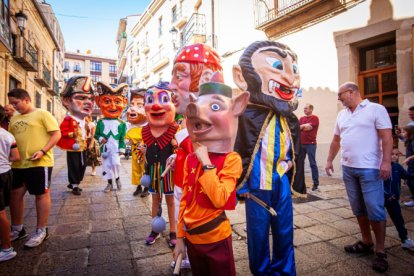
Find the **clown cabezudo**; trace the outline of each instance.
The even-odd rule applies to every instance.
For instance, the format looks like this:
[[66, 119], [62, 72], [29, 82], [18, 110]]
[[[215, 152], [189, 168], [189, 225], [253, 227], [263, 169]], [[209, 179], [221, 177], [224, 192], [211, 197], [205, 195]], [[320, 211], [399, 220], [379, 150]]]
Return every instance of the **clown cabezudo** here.
[[91, 114], [94, 106], [94, 99], [92, 83], [90, 78], [85, 76], [75, 76], [69, 79], [62, 94], [63, 105], [68, 109], [69, 113], [61, 123], [60, 128], [62, 136], [57, 145], [59, 147], [67, 152], [67, 161], [68, 177], [69, 183], [67, 187], [72, 190], [72, 193], [76, 195], [81, 195], [82, 189], [78, 186], [83, 179], [86, 167], [86, 140], [85, 117]]
[[105, 118], [98, 120], [94, 137], [101, 145], [101, 153], [103, 168], [102, 176], [108, 181], [107, 187], [103, 191], [108, 192], [112, 190], [116, 190], [112, 183], [115, 178], [117, 189], [121, 190], [121, 184], [119, 176], [120, 166], [121, 168], [120, 158], [120, 154], [125, 153], [125, 146], [124, 138], [126, 134], [127, 127], [125, 122], [120, 119], [123, 111], [127, 104], [127, 100], [126, 96], [128, 85], [125, 83], [111, 86], [101, 82], [97, 82], [97, 94], [96, 102]]

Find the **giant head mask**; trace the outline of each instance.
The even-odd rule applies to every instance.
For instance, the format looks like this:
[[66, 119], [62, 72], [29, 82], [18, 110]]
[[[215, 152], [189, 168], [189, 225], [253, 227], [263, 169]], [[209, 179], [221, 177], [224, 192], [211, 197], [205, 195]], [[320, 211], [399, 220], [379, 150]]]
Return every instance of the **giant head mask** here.
[[156, 85], [149, 87], [145, 93], [145, 106], [144, 106], [147, 119], [148, 123], [151, 128], [161, 127], [165, 127], [173, 123], [175, 118], [175, 108], [171, 98], [171, 92], [168, 88], [168, 82], [161, 82]]
[[273, 41], [257, 41], [248, 46], [240, 58], [239, 65], [234, 66], [233, 71], [234, 81], [240, 89], [250, 92], [250, 100], [252, 103], [262, 105], [286, 115], [297, 108], [297, 96], [301, 93], [299, 69], [297, 63], [297, 56], [287, 45]]
[[188, 132], [193, 143], [199, 143], [207, 147], [209, 152], [221, 153], [225, 153], [233, 151], [234, 144], [237, 131], [238, 121], [238, 116], [242, 114], [246, 107], [249, 99], [249, 92], [243, 92], [237, 96], [232, 97], [232, 88], [220, 82], [208, 82], [200, 85], [199, 96], [192, 96], [192, 101], [188, 106], [186, 111]]
[[130, 102], [129, 107], [127, 111], [127, 121], [133, 125], [139, 125], [143, 124], [146, 120], [146, 118], [144, 106], [144, 95], [146, 90], [144, 89], [136, 89], [138, 90], [133, 90], [131, 91]]
[[90, 77], [82, 76], [75, 76], [70, 78], [66, 84], [64, 91], [61, 94], [63, 104], [69, 111], [72, 115], [78, 118], [82, 119], [91, 114], [93, 110], [94, 104], [94, 91]]
[[222, 71], [222, 69], [219, 56], [214, 49], [206, 45], [198, 43], [184, 47], [177, 55], [174, 61], [174, 65], [172, 75], [172, 80], [169, 86], [170, 89], [173, 93], [173, 101], [176, 108], [176, 112], [179, 114], [184, 114], [187, 106], [190, 101], [190, 92], [194, 93], [197, 96], [200, 84], [210, 81], [212, 74], [218, 71]]
[[96, 98], [96, 102], [105, 118], [118, 118], [121, 116], [124, 109], [127, 105], [127, 100], [126, 96], [128, 85], [125, 83], [117, 85], [109, 85], [101, 82], [97, 82], [97, 89], [98, 95]]

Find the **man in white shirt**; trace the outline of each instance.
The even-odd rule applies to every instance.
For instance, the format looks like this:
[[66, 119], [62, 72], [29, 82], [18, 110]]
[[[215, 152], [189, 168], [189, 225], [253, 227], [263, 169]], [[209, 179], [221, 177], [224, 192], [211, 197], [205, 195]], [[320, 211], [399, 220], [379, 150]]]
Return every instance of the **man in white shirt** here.
[[352, 210], [358, 221], [362, 237], [362, 241], [343, 247], [347, 253], [371, 253], [374, 245], [371, 233], [371, 226], [375, 236], [376, 246], [375, 251], [377, 256], [373, 264], [373, 269], [382, 272], [388, 270], [388, 265], [384, 248], [386, 215], [384, 205], [383, 180], [390, 178], [391, 167], [392, 135], [390, 118], [385, 108], [381, 105], [362, 99], [357, 85], [351, 82], [347, 82], [339, 87], [338, 98], [346, 108], [338, 114], [325, 170], [329, 177], [334, 170], [332, 162], [340, 149], [343, 174], [343, 178]]

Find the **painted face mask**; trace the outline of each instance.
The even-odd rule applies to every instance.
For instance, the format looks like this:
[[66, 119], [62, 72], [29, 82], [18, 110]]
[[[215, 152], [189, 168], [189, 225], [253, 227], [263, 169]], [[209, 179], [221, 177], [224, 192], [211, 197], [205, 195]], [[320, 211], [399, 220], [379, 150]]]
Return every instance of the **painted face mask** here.
[[129, 123], [134, 124], [141, 124], [145, 122], [146, 118], [144, 106], [144, 99], [145, 98], [136, 96], [131, 99], [129, 109], [128, 107], [127, 114], [127, 119]]
[[175, 108], [172, 102], [171, 97], [171, 92], [165, 89], [161, 89], [156, 87], [151, 87], [146, 91], [144, 101], [145, 99], [145, 106], [144, 106], [147, 119], [150, 127], [156, 127], [165, 126], [173, 123], [175, 115]]
[[126, 84], [122, 84], [115, 86], [108, 85], [104, 83], [98, 82], [97, 85], [98, 97], [95, 99], [102, 113], [105, 118], [119, 118], [122, 114], [123, 111], [127, 104], [127, 99], [125, 96], [128, 85]]

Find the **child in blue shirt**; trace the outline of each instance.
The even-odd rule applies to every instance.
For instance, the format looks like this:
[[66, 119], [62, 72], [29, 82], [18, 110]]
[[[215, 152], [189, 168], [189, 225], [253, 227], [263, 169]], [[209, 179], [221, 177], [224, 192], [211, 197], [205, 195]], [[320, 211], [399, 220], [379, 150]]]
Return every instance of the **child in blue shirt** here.
[[407, 171], [398, 163], [400, 153], [398, 149], [394, 147], [392, 154], [391, 161], [392, 159], [391, 167], [392, 171], [391, 178], [384, 181], [384, 190], [385, 206], [389, 215], [395, 226], [398, 232], [403, 248], [414, 248], [414, 240], [408, 238], [408, 233], [405, 227], [405, 223], [402, 215], [399, 201], [400, 197], [400, 193], [401, 179], [407, 179], [408, 175]]

